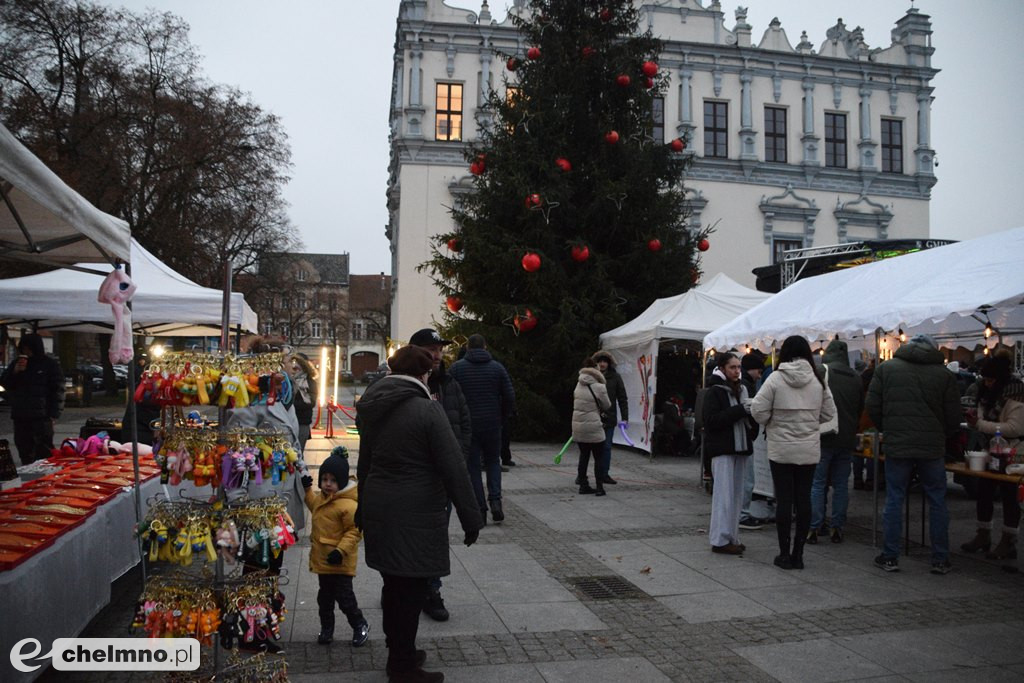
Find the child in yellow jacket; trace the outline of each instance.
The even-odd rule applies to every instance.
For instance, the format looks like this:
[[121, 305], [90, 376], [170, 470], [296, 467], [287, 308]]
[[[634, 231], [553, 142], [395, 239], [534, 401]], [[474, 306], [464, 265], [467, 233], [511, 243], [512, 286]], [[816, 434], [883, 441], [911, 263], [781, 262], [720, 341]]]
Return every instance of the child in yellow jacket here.
[[310, 571], [318, 575], [319, 587], [317, 598], [321, 627], [317, 642], [321, 644], [332, 643], [335, 623], [334, 604], [338, 604], [353, 629], [352, 645], [357, 648], [367, 642], [369, 626], [358, 606], [353, 587], [358, 555], [358, 545], [362, 536], [354, 521], [358, 498], [355, 478], [349, 478], [348, 452], [344, 446], [337, 446], [319, 468], [319, 494], [312, 491], [312, 477], [304, 477], [305, 502], [312, 514], [311, 547], [309, 565]]

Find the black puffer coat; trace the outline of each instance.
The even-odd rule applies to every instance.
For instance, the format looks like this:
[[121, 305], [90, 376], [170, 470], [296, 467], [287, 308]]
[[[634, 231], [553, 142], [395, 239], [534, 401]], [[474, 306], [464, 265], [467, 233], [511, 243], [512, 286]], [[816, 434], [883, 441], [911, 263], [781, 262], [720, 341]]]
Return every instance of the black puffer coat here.
[[361, 439], [358, 463], [359, 499], [359, 523], [364, 535], [367, 566], [386, 574], [409, 577], [436, 577], [450, 574], [446, 502], [452, 500], [464, 531], [479, 530], [483, 525], [467, 470], [465, 457], [440, 404], [430, 399], [427, 388], [416, 379], [400, 375], [389, 375], [373, 384], [357, 404], [357, 421]]
[[19, 359], [12, 361], [0, 377], [0, 383], [7, 393], [6, 397], [11, 406], [11, 419], [16, 420], [27, 420], [45, 418], [58, 419], [64, 408], [65, 388], [64, 376], [58, 361], [46, 355], [41, 338], [36, 335], [28, 335], [25, 342], [32, 348], [32, 355], [28, 360], [25, 370], [16, 373], [14, 369]]
[[[728, 383], [718, 376], [713, 374], [704, 395], [702, 411], [704, 431], [704, 450], [708, 457], [723, 455], [751, 455], [753, 451], [753, 442], [759, 431], [758, 425], [748, 414], [742, 404], [737, 401]], [[736, 428], [737, 422], [746, 438], [745, 443], [740, 443]], [[741, 383], [741, 398], [747, 397], [747, 388]]]
[[821, 447], [827, 448], [851, 450], [856, 446], [858, 425], [864, 406], [864, 393], [862, 381], [857, 373], [850, 367], [847, 344], [840, 340], [834, 340], [828, 344], [822, 361], [828, 368], [828, 385], [836, 405], [839, 429], [836, 434], [821, 434]]
[[503, 417], [513, 414], [515, 398], [510, 378], [504, 366], [493, 359], [492, 355], [485, 349], [475, 348], [468, 350], [464, 358], [456, 362], [449, 371], [451, 376], [457, 380], [470, 407], [473, 431], [484, 432], [500, 430]]
[[472, 437], [472, 425], [469, 407], [463, 392], [458, 382], [448, 374], [442, 361], [437, 371], [432, 373], [428, 380], [428, 386], [432, 395], [442, 406], [454, 433], [462, 448], [464, 455], [468, 457], [470, 453]]

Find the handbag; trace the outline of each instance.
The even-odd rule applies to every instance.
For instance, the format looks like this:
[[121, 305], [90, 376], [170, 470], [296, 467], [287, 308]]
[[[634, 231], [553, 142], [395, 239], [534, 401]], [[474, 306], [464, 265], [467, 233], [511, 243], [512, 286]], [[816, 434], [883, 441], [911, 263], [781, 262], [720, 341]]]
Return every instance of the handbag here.
[[[831, 435], [838, 434], [839, 429], [838, 408], [837, 406], [834, 416], [830, 420], [819, 425], [819, 431], [820, 435]], [[830, 392], [828, 385], [828, 366], [824, 365], [825, 372], [824, 383], [824, 392]]]
[[614, 404], [606, 410], [602, 410], [599, 402], [591, 386], [587, 384], [587, 387], [595, 401], [597, 405], [602, 425], [606, 429], [615, 426], [615, 419]]

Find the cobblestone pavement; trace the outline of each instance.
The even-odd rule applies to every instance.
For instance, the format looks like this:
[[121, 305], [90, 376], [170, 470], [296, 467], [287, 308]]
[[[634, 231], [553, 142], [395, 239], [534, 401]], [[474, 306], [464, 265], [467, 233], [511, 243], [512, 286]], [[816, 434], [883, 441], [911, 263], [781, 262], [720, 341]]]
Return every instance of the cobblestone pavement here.
[[[996, 681], [1024, 678], [1024, 651], [1018, 646], [1024, 623], [1024, 574], [1007, 572], [997, 562], [953, 553], [954, 572], [943, 577], [928, 574], [928, 550], [912, 542], [897, 574], [886, 574], [873, 567], [871, 492], [853, 491], [845, 543], [807, 546], [804, 571], [785, 572], [770, 565], [776, 552], [774, 526], [742, 534], [748, 549], [741, 559], [709, 553], [705, 532], [711, 498], [699, 485], [697, 463], [691, 459], [649, 459], [642, 454], [616, 449], [611, 469], [619, 482], [604, 498], [575, 495], [575, 459], [569, 453], [561, 466], [550, 465], [557, 446], [514, 443], [516, 466], [503, 476], [506, 522], [485, 527], [476, 546], [464, 548], [456, 519], [451, 526], [452, 572], [442, 592], [452, 615], [448, 623], [422, 618], [418, 646], [427, 651], [427, 668], [456, 681], [695, 681], [964, 680], [978, 675]], [[328, 647], [316, 645], [315, 579], [306, 568], [306, 535], [287, 555], [289, 613], [283, 643], [292, 681], [383, 681], [387, 653], [380, 628], [379, 576], [360, 562], [355, 591], [373, 630], [364, 648], [351, 648], [339, 620], [340, 639]], [[114, 584], [114, 601], [90, 626], [85, 636], [123, 636], [141, 585], [133, 573]], [[950, 485], [951, 546], [956, 549], [973, 531], [974, 504]], [[577, 585], [583, 577], [618, 580], [631, 598], [594, 599]], [[306, 458], [314, 466], [325, 458], [332, 443], [347, 443], [356, 462], [357, 438], [346, 436], [314, 443]], [[141, 676], [61, 677], [50, 671], [41, 680], [139, 680]], [[910, 536], [920, 538], [919, 494], [914, 496]]]

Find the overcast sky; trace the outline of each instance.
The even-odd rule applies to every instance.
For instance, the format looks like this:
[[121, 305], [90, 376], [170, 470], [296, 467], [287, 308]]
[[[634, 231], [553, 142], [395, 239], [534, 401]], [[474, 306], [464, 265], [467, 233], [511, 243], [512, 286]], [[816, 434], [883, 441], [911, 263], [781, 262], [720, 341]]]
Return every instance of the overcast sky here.
[[[350, 252], [352, 273], [390, 272], [390, 252], [384, 233], [387, 217], [385, 202], [388, 160], [388, 116], [398, 0], [102, 0], [106, 4], [140, 10], [150, 7], [180, 15], [190, 24], [192, 41], [201, 53], [207, 78], [248, 91], [255, 103], [281, 117], [291, 145], [294, 166], [285, 196], [308, 252]], [[1021, 169], [1024, 146], [1019, 124], [1022, 99], [1019, 30], [1024, 23], [1024, 2], [1014, 0], [918, 0], [913, 4], [932, 19], [934, 53], [932, 65], [942, 71], [933, 81], [932, 147], [937, 153], [937, 183], [931, 194], [931, 237], [962, 239], [1024, 224], [1024, 190]], [[778, 17], [794, 47], [804, 29], [817, 49], [840, 16], [848, 27], [863, 26], [865, 42], [872, 48], [890, 46], [890, 31], [911, 3], [907, 0], [725, 0], [726, 28], [733, 27], [735, 6], [746, 5], [755, 45], [773, 17]], [[501, 21], [510, 2], [491, 0], [491, 15]], [[449, 0], [448, 5], [479, 10], [480, 2]]]

